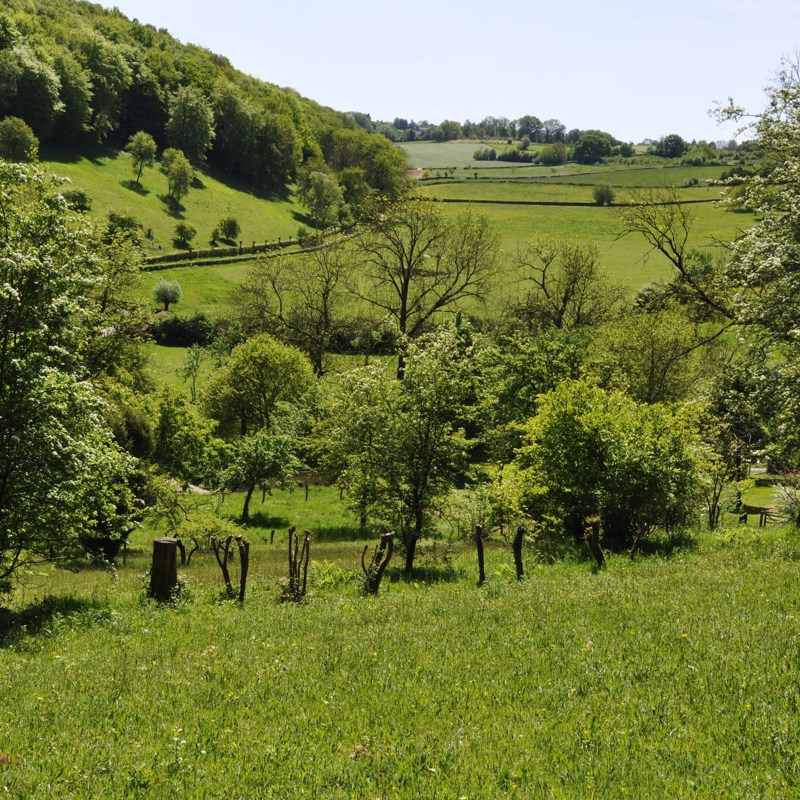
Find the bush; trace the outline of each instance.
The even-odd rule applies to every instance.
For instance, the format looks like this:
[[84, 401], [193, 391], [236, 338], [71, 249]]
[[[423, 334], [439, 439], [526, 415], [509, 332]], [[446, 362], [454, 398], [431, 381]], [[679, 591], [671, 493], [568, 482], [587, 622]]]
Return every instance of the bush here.
[[615, 195], [612, 187], [606, 184], [598, 184], [593, 187], [593, 198], [595, 203], [601, 206], [605, 205], [609, 206], [612, 205]]
[[31, 128], [20, 118], [11, 116], [0, 121], [0, 159], [4, 159], [10, 162], [31, 162], [36, 160], [38, 156], [39, 141]]
[[62, 195], [71, 209], [81, 213], [85, 213], [91, 211], [92, 200], [88, 193], [83, 189], [75, 188], [63, 192]]
[[157, 344], [165, 346], [188, 347], [195, 345], [205, 346], [214, 338], [214, 325], [204, 314], [198, 313], [191, 317], [184, 318], [168, 314], [159, 314], [155, 323], [150, 326], [150, 333]]

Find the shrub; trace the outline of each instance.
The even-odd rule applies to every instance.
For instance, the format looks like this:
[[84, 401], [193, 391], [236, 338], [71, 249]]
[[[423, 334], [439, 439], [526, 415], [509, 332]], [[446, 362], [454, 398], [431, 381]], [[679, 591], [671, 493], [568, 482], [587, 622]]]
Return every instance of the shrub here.
[[220, 238], [231, 241], [237, 240], [240, 234], [240, 225], [237, 219], [232, 216], [223, 218], [219, 223], [216, 230], [218, 231]]
[[613, 202], [615, 194], [611, 186], [607, 184], [598, 184], [593, 187], [593, 198], [595, 203], [601, 206], [605, 205], [610, 206]]

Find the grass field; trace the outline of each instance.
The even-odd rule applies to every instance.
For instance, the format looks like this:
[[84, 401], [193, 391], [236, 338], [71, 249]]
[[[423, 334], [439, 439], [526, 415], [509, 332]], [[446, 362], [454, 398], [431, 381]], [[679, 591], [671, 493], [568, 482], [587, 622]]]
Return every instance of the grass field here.
[[145, 169], [141, 178], [141, 186], [136, 186], [130, 160], [126, 154], [115, 151], [104, 151], [94, 157], [78, 157], [62, 151], [51, 150], [42, 153], [44, 166], [55, 174], [69, 178], [73, 186], [87, 191], [93, 200], [91, 215], [104, 220], [109, 212], [132, 214], [141, 224], [144, 231], [152, 230], [152, 238], [145, 241], [152, 252], [174, 251], [173, 239], [176, 223], [183, 221], [197, 228], [197, 236], [193, 243], [195, 247], [208, 247], [212, 231], [223, 217], [232, 216], [237, 218], [241, 227], [240, 239], [246, 244], [291, 237], [296, 234], [303, 210], [290, 199], [259, 197], [236, 182], [205, 170], [197, 171], [195, 185], [182, 201], [183, 209], [177, 217], [171, 213], [163, 198], [167, 192], [167, 180], [157, 167]]
[[[0, 784], [12, 798], [295, 798], [643, 798], [666, 797], [786, 798], [796, 796], [800, 779], [800, 661], [800, 541], [794, 534], [745, 530], [699, 539], [696, 548], [636, 561], [611, 557], [608, 571], [597, 575], [579, 558], [548, 565], [533, 549], [526, 552], [527, 580], [515, 582], [508, 549], [498, 542], [488, 548], [488, 585], [475, 587], [474, 553], [468, 546], [426, 561], [427, 582], [405, 582], [392, 572], [377, 599], [361, 600], [355, 576], [360, 543], [313, 544], [309, 602], [302, 605], [276, 603], [284, 545], [253, 540], [250, 591], [243, 607], [218, 600], [221, 583], [210, 555], [198, 553], [182, 574], [191, 587], [177, 606], [160, 608], [142, 599], [136, 582], [149, 554], [143, 542], [116, 575], [95, 571], [96, 580], [67, 598], [3, 612], [0, 634]], [[67, 576], [77, 588], [85, 573]]]

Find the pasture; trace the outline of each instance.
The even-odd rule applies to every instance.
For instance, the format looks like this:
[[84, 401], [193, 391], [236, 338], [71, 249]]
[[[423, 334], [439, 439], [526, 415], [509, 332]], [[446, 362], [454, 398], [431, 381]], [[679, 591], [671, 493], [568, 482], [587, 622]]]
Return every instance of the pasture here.
[[167, 178], [156, 166], [144, 169], [139, 186], [135, 184], [130, 158], [126, 153], [108, 150], [88, 158], [52, 148], [42, 154], [43, 166], [54, 174], [70, 179], [70, 184], [66, 188], [84, 189], [92, 199], [91, 216], [104, 222], [109, 212], [131, 214], [142, 226], [143, 232], [148, 233], [144, 243], [151, 254], [175, 251], [173, 239], [177, 222], [186, 222], [197, 229], [194, 247], [208, 247], [212, 232], [222, 218], [233, 215], [241, 225], [240, 240], [246, 244], [293, 237], [305, 211], [290, 198], [259, 196], [227, 176], [216, 175], [208, 170], [196, 170], [194, 183], [178, 212], [174, 214], [164, 199], [167, 193]]

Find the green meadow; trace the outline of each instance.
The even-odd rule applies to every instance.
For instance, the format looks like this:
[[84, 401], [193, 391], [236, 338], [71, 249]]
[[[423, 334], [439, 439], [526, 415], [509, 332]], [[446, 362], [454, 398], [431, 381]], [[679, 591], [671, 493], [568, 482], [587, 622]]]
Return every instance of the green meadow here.
[[[543, 542], [525, 550], [526, 579], [515, 581], [509, 547], [498, 539], [487, 546], [487, 584], [477, 588], [474, 550], [465, 543], [423, 554], [420, 582], [407, 582], [390, 568], [378, 598], [362, 599], [359, 589], [360, 542], [313, 543], [307, 602], [297, 605], [277, 602], [286, 553], [285, 530], [270, 545], [266, 526], [252, 529], [250, 589], [243, 606], [220, 599], [221, 579], [212, 555], [199, 551], [179, 574], [186, 583], [181, 599], [162, 608], [143, 599], [140, 575], [148, 563], [150, 530], [137, 535], [124, 568], [28, 577], [28, 602], [0, 612], [0, 701], [9, 712], [0, 717], [0, 785], [11, 798], [237, 797], [280, 798], [637, 798], [670, 797], [785, 798], [796, 796], [800, 779], [797, 661], [800, 651], [800, 539], [782, 531], [730, 530], [636, 560], [611, 556], [608, 570], [595, 575], [578, 552], [553, 562]], [[34, 586], [45, 582], [61, 596], [41, 599]], [[301, 490], [294, 490], [294, 507], [304, 504]], [[269, 513], [284, 519], [273, 501]]]

